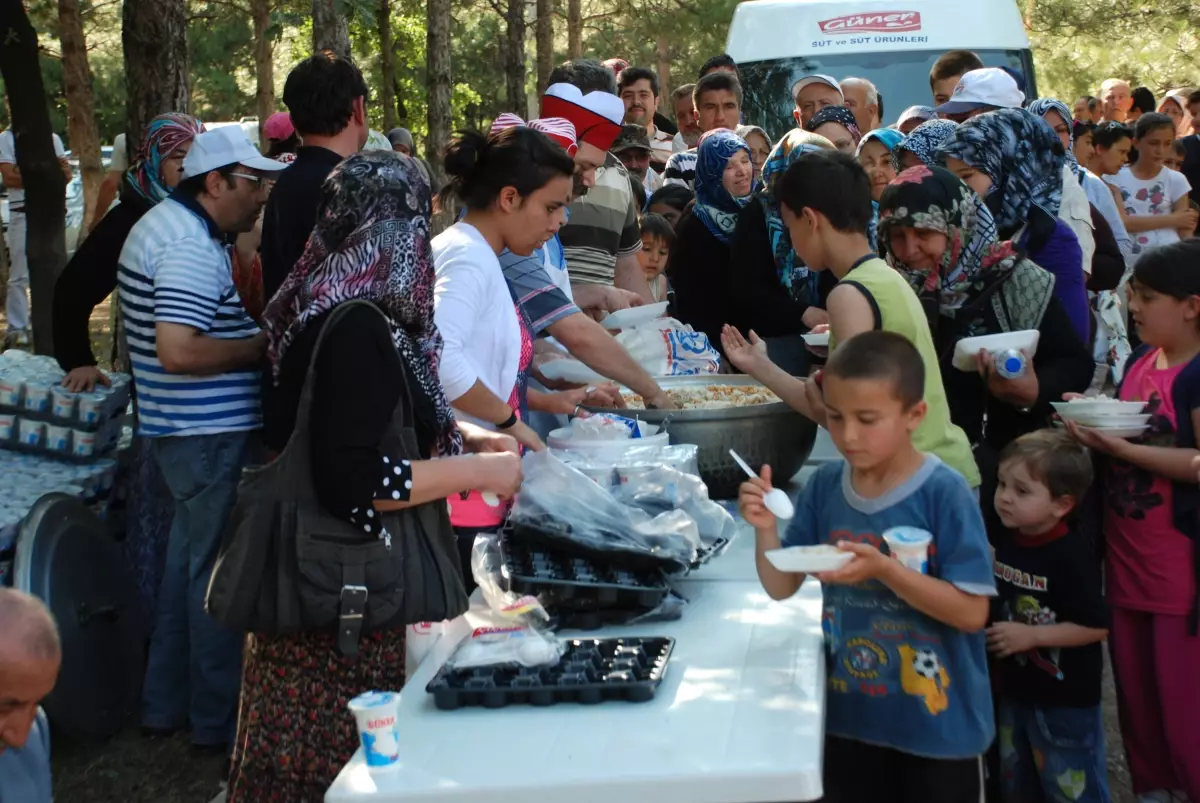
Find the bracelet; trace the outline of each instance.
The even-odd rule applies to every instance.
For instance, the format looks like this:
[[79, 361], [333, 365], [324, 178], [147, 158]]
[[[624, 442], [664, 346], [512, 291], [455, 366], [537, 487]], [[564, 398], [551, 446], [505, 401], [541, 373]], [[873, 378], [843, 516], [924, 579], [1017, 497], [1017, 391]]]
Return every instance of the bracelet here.
[[510, 429], [516, 425], [519, 420], [516, 412], [510, 410], [510, 415], [508, 419], [496, 425], [498, 429], [502, 431]]

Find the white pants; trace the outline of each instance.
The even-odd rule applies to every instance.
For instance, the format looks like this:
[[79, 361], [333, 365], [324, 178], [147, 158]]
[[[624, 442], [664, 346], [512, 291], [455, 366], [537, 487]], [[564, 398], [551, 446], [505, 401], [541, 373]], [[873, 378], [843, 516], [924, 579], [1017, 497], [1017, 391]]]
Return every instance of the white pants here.
[[6, 307], [8, 331], [29, 329], [29, 307], [27, 291], [29, 284], [29, 277], [26, 250], [26, 220], [23, 212], [12, 212], [6, 238], [10, 260]]

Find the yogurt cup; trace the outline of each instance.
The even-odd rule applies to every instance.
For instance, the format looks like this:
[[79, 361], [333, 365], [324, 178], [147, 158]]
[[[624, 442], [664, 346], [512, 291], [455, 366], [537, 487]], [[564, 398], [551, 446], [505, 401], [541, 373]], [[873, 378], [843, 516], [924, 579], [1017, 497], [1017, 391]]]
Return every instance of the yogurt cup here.
[[106, 399], [105, 395], [95, 392], [78, 394], [78, 420], [84, 424], [91, 425], [98, 424], [102, 416], [102, 412]]
[[619, 484], [624, 485], [634, 482], [638, 482], [652, 472], [655, 468], [654, 466], [640, 465], [634, 465], [632, 466], [619, 466], [616, 468]]
[[46, 427], [46, 447], [52, 451], [64, 453], [69, 453], [71, 450], [71, 437], [72, 431], [69, 426], [49, 424]]
[[914, 527], [902, 526], [891, 528], [885, 531], [882, 536], [892, 555], [905, 566], [922, 574], [928, 574], [928, 554], [930, 545], [932, 541], [932, 534], [922, 529]]
[[61, 385], [57, 385], [51, 389], [51, 400], [52, 412], [55, 418], [68, 422], [74, 418], [78, 394], [71, 391]]
[[370, 772], [393, 770], [399, 763], [398, 720], [399, 693], [373, 691], [358, 696], [348, 703], [349, 709], [355, 716], [366, 763]]
[[49, 412], [51, 404], [51, 387], [47, 383], [35, 381], [27, 381], [24, 386], [24, 397], [22, 406], [25, 411], [42, 414]]
[[0, 378], [0, 407], [15, 408], [20, 404], [22, 387], [22, 380], [12, 377]]
[[0, 414], [0, 442], [2, 442], [10, 440], [16, 427], [14, 415], [9, 414]]
[[71, 453], [78, 457], [91, 457], [95, 453], [96, 443], [96, 433], [79, 430], [72, 430], [72, 441], [73, 443]]
[[45, 426], [42, 422], [32, 419], [22, 418], [18, 420], [19, 440], [23, 445], [33, 447], [40, 447], [43, 443]]
[[595, 482], [601, 487], [606, 489], [611, 488], [614, 484], [614, 469], [611, 465], [603, 466], [586, 466], [580, 465], [575, 467], [587, 477]]

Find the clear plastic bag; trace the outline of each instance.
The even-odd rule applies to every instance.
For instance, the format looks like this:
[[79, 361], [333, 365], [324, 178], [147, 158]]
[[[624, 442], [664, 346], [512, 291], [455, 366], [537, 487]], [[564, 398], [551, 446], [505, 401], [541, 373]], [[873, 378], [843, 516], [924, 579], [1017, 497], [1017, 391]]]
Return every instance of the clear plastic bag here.
[[523, 460], [524, 481], [509, 519], [515, 525], [523, 524], [569, 542], [574, 542], [594, 550], [637, 553], [676, 563], [685, 568], [694, 561], [701, 541], [698, 527], [688, 514], [678, 509], [654, 517], [639, 509], [623, 504], [591, 478], [547, 451], [528, 453]]
[[462, 641], [447, 661], [446, 666], [456, 669], [503, 666], [512, 667], [522, 666], [527, 667], [552, 666], [558, 663], [565, 650], [565, 644], [549, 632], [527, 627], [479, 627]]
[[503, 578], [503, 557], [498, 536], [494, 534], [477, 535], [471, 551], [471, 567], [472, 574], [491, 612], [502, 619], [533, 627], [542, 626], [551, 619], [536, 597], [519, 594], [506, 590]]
[[638, 508], [650, 515], [670, 510], [684, 513], [695, 523], [703, 543], [712, 543], [720, 539], [731, 540], [736, 531], [736, 524], [732, 515], [723, 507], [709, 499], [706, 485], [697, 477], [666, 466], [655, 466], [635, 475], [627, 474], [631, 480], [615, 487], [612, 492], [615, 498], [626, 505]]

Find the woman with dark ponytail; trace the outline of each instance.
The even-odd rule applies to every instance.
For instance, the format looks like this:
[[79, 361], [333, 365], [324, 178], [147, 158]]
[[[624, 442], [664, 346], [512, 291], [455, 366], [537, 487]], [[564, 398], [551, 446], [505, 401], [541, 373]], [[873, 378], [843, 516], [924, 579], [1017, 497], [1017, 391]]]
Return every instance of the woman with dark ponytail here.
[[[486, 136], [477, 132], [460, 132], [445, 152], [445, 168], [450, 181], [442, 191], [443, 208], [453, 197], [466, 209], [460, 220], [432, 241], [436, 273], [435, 320], [446, 342], [440, 379], [449, 400], [462, 419], [514, 436], [519, 445], [537, 450], [545, 446], [524, 420], [529, 409], [570, 415], [583, 402], [611, 406], [615, 387], [545, 394], [527, 390], [527, 377], [533, 354], [531, 331], [504, 278], [498, 257], [506, 248], [519, 256], [529, 254], [552, 238], [565, 221], [572, 194], [574, 161], [561, 144], [574, 145], [574, 128], [563, 119], [561, 130], [552, 130], [553, 137], [522, 124]], [[506, 514], [505, 506], [488, 505], [478, 493], [464, 499], [451, 499], [451, 519], [458, 532], [469, 587], [469, 549], [476, 533], [497, 529]]]

